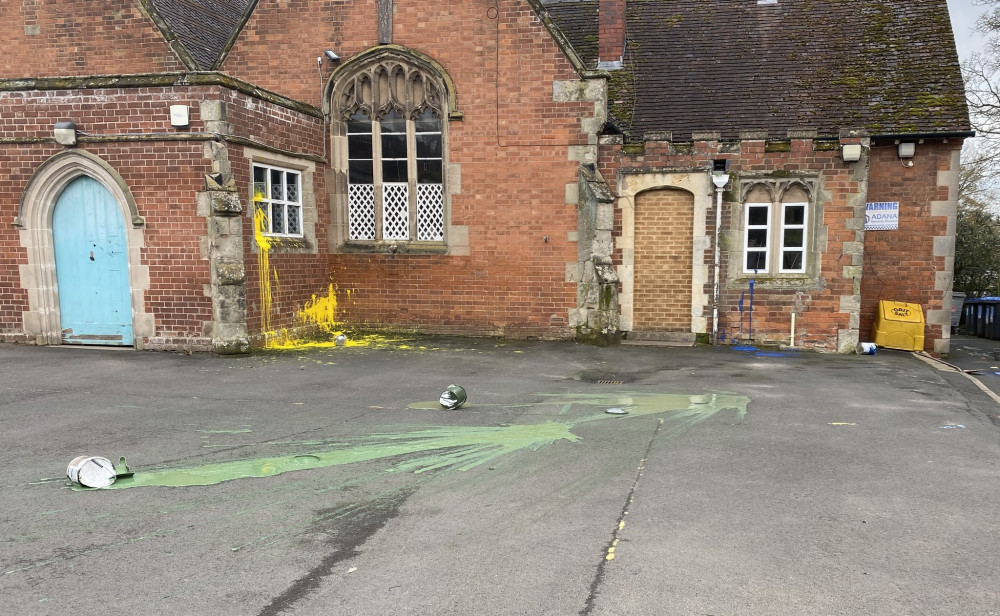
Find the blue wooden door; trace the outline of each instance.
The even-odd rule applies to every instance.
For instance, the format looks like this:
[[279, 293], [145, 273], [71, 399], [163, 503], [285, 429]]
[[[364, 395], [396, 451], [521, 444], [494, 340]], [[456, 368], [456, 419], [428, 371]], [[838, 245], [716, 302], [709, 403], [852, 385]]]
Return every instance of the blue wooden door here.
[[52, 225], [63, 343], [77, 344], [133, 345], [132, 317], [124, 220], [114, 198], [106, 188], [94, 179], [83, 176], [72, 181], [61, 194], [54, 209]]

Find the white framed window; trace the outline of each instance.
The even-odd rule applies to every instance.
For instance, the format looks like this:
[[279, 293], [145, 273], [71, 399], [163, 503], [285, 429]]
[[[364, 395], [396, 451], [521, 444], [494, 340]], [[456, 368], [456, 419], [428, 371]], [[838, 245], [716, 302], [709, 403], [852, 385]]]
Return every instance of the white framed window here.
[[364, 109], [358, 109], [347, 119], [349, 240], [426, 241], [439, 242], [444, 240], [442, 121], [437, 112], [428, 108], [408, 118], [395, 108], [380, 117], [372, 118]]
[[779, 273], [800, 273], [805, 272], [806, 258], [808, 204], [803, 202], [781, 203], [782, 212], [780, 228]]
[[807, 245], [808, 231], [808, 202], [794, 202], [775, 204], [767, 202], [747, 202], [744, 207], [743, 273], [806, 273], [808, 249]]
[[746, 203], [745, 208], [744, 233], [744, 273], [763, 272], [768, 272], [769, 262], [769, 254], [771, 231], [771, 203]]
[[273, 236], [303, 238], [302, 205], [302, 176], [300, 171], [254, 162], [252, 166], [253, 182], [252, 187], [254, 204], [264, 212], [267, 226], [264, 234]]

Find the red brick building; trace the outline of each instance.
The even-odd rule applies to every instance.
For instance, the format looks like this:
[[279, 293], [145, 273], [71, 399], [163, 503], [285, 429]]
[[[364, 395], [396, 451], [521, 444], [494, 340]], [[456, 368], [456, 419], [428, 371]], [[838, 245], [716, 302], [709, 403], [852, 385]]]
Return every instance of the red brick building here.
[[[101, 4], [0, 2], [0, 16], [8, 26], [0, 66], [0, 211], [12, 224], [0, 228], [0, 337], [39, 344], [87, 343], [239, 352], [306, 323], [319, 297], [343, 324], [445, 333], [579, 339], [602, 343], [641, 339], [742, 339], [846, 352], [867, 338], [879, 298], [919, 303], [926, 313], [928, 350], [947, 352], [958, 162], [962, 139], [971, 135], [946, 3], [892, 1], [852, 7], [780, 0], [637, 2], [618, 0], [448, 2], [438, 5], [387, 0], [312, 2], [256, 0], [118, 0]], [[866, 203], [895, 203], [896, 228], [866, 231]]]

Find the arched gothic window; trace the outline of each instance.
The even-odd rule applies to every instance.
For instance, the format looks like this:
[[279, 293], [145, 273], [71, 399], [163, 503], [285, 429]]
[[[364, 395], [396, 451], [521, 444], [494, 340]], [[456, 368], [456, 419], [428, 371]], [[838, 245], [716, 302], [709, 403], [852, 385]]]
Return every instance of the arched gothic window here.
[[445, 136], [443, 118], [447, 117], [445, 90], [441, 79], [428, 68], [401, 58], [389, 57], [367, 62], [340, 82], [332, 94], [336, 117], [340, 124], [338, 133], [346, 139], [347, 212], [347, 240], [351, 242], [397, 242], [402, 241], [441, 242], [445, 241]]

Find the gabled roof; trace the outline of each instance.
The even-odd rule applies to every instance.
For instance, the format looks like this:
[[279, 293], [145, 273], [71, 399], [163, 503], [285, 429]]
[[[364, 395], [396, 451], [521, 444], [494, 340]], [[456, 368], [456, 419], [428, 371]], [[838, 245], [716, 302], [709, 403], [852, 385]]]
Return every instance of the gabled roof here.
[[216, 69], [242, 28], [258, 0], [139, 0], [144, 10], [148, 13], [189, 70], [204, 71]]
[[[671, 133], [674, 140], [689, 139], [693, 133], [720, 132], [723, 139], [738, 138], [740, 131], [766, 131], [770, 137], [783, 138], [791, 131], [815, 131], [818, 136], [837, 136], [842, 129], [862, 129], [873, 135], [966, 133], [970, 128], [962, 80], [946, 0], [780, 0], [760, 5], [757, 0], [626, 0], [626, 67], [611, 73], [609, 104], [615, 122], [633, 139], [654, 133]], [[597, 67], [598, 0], [541, 0], [544, 7], [588, 68]]]

